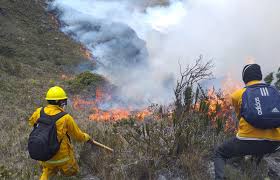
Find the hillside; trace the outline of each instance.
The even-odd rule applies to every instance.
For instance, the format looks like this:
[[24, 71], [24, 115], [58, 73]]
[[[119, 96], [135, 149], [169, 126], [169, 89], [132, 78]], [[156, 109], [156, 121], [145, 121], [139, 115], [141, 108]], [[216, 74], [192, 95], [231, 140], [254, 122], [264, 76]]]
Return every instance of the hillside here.
[[79, 45], [60, 32], [53, 17], [45, 11], [46, 5], [43, 0], [28, 0], [24, 1], [16, 0], [1, 0], [0, 5], [0, 100], [1, 107], [0, 114], [0, 138], [1, 136], [0, 147], [1, 151], [0, 156], [0, 175], [5, 176], [16, 172], [23, 176], [28, 173], [25, 169], [28, 162], [30, 163], [26, 149], [27, 137], [31, 129], [28, 125], [27, 120], [36, 107], [44, 104], [45, 91], [51, 86], [55, 84], [65, 84], [61, 78], [62, 74], [73, 73], [78, 64], [85, 62]]

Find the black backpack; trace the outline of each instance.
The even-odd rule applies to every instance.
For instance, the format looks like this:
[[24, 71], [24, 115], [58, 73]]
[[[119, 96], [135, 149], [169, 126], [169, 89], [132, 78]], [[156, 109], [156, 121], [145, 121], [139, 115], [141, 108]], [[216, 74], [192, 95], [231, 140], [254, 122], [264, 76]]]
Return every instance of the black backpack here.
[[68, 113], [64, 112], [61, 112], [53, 116], [48, 115], [44, 113], [44, 108], [42, 108], [40, 112], [40, 116], [36, 123], [34, 124], [34, 128], [30, 134], [29, 136], [28, 145], [28, 149], [30, 157], [33, 159], [42, 161], [46, 161], [50, 159], [56, 154], [60, 147], [61, 141], [59, 142], [57, 138], [57, 136], [56, 121], [60, 119], [62, 117]]

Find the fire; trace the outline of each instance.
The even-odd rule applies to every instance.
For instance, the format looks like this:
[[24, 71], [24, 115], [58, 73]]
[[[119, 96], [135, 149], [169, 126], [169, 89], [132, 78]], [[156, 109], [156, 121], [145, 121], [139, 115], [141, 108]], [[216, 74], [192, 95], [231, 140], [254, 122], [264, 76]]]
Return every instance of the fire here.
[[243, 86], [242, 82], [238, 81], [232, 77], [232, 76], [229, 72], [224, 80], [223, 79], [222, 86], [222, 90], [224, 97], [225, 95], [227, 99], [230, 99], [230, 95], [237, 90], [242, 88], [244, 85]]
[[92, 53], [86, 48], [82, 46], [81, 48], [80, 46], [80, 49], [85, 59], [91, 60], [92, 58]]
[[[227, 132], [231, 132], [235, 131], [235, 123], [233, 113], [233, 108], [231, 104], [231, 94], [238, 89], [242, 88], [242, 83], [237, 81], [236, 81], [229, 73], [222, 83], [222, 87], [220, 91], [218, 91], [213, 88], [209, 90], [206, 95], [208, 97], [194, 106], [196, 106], [195, 111], [205, 112], [211, 121], [212, 127], [218, 128], [222, 123], [223, 130]], [[142, 121], [146, 118], [151, 116], [155, 119], [160, 119], [161, 116], [157, 116], [152, 106], [144, 109], [136, 110], [129, 108], [102, 108], [103, 105], [112, 101], [112, 96], [101, 88], [97, 88], [94, 96], [90, 99], [79, 97], [75, 97], [73, 101], [73, 107], [78, 110], [89, 110], [90, 114], [88, 119], [95, 121], [99, 121], [114, 122], [132, 118]], [[207, 108], [205, 109], [201, 107], [202, 102], [206, 103]], [[165, 114], [169, 114], [174, 111], [164, 113], [162, 108], [159, 109]]]
[[249, 56], [247, 57], [245, 62], [247, 63], [245, 64], [254, 64], [255, 62], [255, 58], [251, 56]]
[[58, 20], [57, 19], [54, 14], [50, 14], [51, 21], [55, 24], [55, 28], [58, 29], [60, 25]]
[[125, 109], [111, 109], [107, 111], [103, 111], [95, 107], [93, 109], [95, 112], [89, 116], [89, 119], [96, 121], [101, 121], [99, 120], [106, 121], [116, 121], [124, 119], [128, 119], [130, 116], [130, 111]]
[[73, 101], [73, 107], [78, 110], [80, 110], [89, 109], [91, 114], [89, 115], [89, 119], [95, 121], [113, 121], [113, 122], [131, 118], [134, 118], [138, 120], [143, 120], [148, 116], [152, 115], [152, 111], [151, 110], [147, 108], [147, 109], [138, 110], [136, 111], [129, 108], [117, 108], [105, 109], [105, 110], [99, 107], [102, 104], [111, 100], [111, 96], [104, 92], [103, 92], [101, 88], [97, 88], [95, 94], [95, 99], [93, 100], [86, 100], [80, 97], [75, 97]]
[[101, 102], [104, 97], [106, 97], [107, 100], [111, 99], [111, 97], [109, 94], [108, 96], [104, 95], [101, 89], [99, 88], [97, 88], [96, 91], [96, 102]]
[[211, 121], [212, 124], [216, 129], [219, 125], [224, 124], [224, 131], [228, 132], [232, 132], [235, 131], [235, 124], [233, 112], [233, 108], [231, 102], [231, 94], [235, 91], [241, 88], [242, 88], [242, 83], [235, 80], [228, 73], [228, 75], [222, 83], [222, 87], [220, 91], [217, 92], [214, 88], [210, 89], [207, 94], [207, 99], [205, 100], [208, 106], [208, 110], [207, 114]]
[[210, 112], [212, 109], [212, 111], [216, 110], [217, 106], [216, 108], [217, 105], [222, 106], [219, 108], [223, 109], [226, 107], [230, 106], [231, 102], [231, 94], [235, 92], [237, 90], [242, 88], [242, 83], [236, 80], [229, 74], [228, 74], [226, 78], [223, 80], [222, 85], [220, 92], [216, 92], [214, 88], [210, 89], [208, 92], [208, 99], [210, 106]]
[[75, 97], [73, 101], [73, 105], [74, 109], [80, 110], [85, 109], [85, 108], [91, 106], [89, 107], [96, 106], [96, 102], [94, 101], [88, 101], [83, 99], [79, 97]]
[[145, 117], [151, 115], [151, 111], [147, 109], [145, 109], [139, 112], [138, 111], [136, 115], [137, 119], [144, 120]]
[[224, 129], [222, 129], [226, 132], [232, 132], [235, 130], [234, 119], [232, 112], [233, 110], [231, 103], [230, 95], [225, 92], [226, 91], [216, 92], [214, 88], [208, 91], [208, 99], [206, 100], [208, 104], [209, 108], [207, 113], [209, 118], [211, 119], [211, 123], [213, 127], [218, 128], [221, 124], [225, 124]]
[[71, 76], [66, 74], [63, 74], [59, 77], [63, 80], [70, 80], [75, 78]]
[[207, 101], [209, 106], [208, 115], [212, 115], [212, 113], [217, 113], [218, 111], [218, 106], [221, 106], [221, 109], [223, 105], [224, 107], [224, 102], [218, 95], [214, 88], [213, 88], [209, 90], [208, 91], [208, 97]]

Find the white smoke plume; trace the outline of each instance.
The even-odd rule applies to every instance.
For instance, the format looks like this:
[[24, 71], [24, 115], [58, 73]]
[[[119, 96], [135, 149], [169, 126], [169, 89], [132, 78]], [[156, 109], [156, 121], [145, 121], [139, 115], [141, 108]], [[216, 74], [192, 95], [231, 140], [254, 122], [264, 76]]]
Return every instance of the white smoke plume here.
[[99, 65], [96, 71], [110, 79], [115, 84], [120, 87], [119, 96], [132, 105], [138, 106], [145, 105], [151, 102], [164, 103], [170, 102], [173, 98], [173, 88], [178, 75], [179, 66], [178, 61], [184, 66], [193, 62], [201, 53], [206, 60], [213, 59], [215, 65], [214, 74], [219, 79], [230, 73], [233, 77], [241, 81], [241, 71], [248, 59], [253, 59], [263, 67], [264, 73], [275, 70], [280, 65], [278, 49], [280, 45], [280, 20], [280, 1], [274, 0], [210, 0], [171, 0], [168, 6], [143, 7], [144, 0], [135, 1], [123, 0], [85, 0], [81, 1], [73, 0], [55, 0], [49, 3], [49, 9], [58, 11], [58, 17], [63, 24], [62, 31], [69, 35], [86, 46], [93, 54]]

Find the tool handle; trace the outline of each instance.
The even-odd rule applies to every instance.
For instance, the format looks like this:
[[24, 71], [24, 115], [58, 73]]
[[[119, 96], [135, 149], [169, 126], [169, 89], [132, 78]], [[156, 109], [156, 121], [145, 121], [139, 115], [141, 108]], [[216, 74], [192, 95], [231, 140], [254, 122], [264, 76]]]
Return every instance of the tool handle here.
[[109, 151], [113, 153], [115, 151], [113, 149], [98, 142], [94, 140], [90, 140], [92, 143], [96, 145]]

